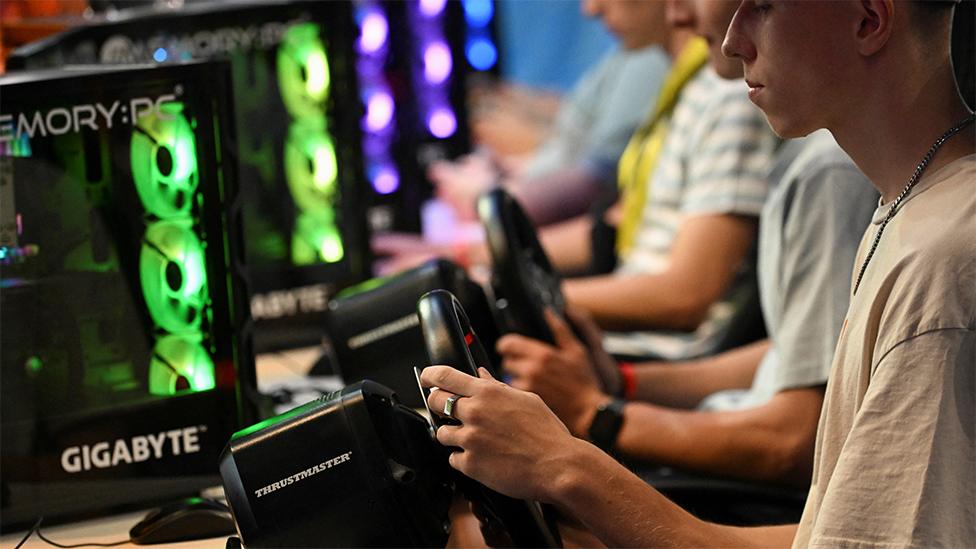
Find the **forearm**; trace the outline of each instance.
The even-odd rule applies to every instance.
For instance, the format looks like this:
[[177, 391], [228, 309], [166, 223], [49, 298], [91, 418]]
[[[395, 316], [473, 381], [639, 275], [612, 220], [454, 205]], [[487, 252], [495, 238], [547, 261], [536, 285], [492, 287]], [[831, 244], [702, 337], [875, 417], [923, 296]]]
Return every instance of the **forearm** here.
[[580, 521], [602, 541], [611, 547], [788, 547], [796, 527], [749, 529], [722, 526], [701, 521], [674, 504], [607, 455], [583, 441], [574, 441], [577, 446], [574, 463], [557, 476], [554, 483], [552, 503]]
[[518, 201], [535, 225], [542, 226], [586, 214], [595, 200], [604, 192], [604, 186], [597, 176], [581, 165], [559, 170], [553, 173], [527, 180], [517, 180], [506, 182], [505, 187]]
[[635, 399], [673, 408], [694, 408], [708, 395], [724, 390], [746, 388], [751, 386], [758, 366], [769, 348], [768, 338], [715, 356], [698, 360], [676, 363], [647, 362], [635, 364], [633, 369], [637, 378]]
[[712, 304], [728, 291], [753, 244], [757, 222], [754, 218], [727, 214], [705, 214], [688, 217], [682, 221], [667, 258], [667, 268], [659, 272], [628, 275], [611, 275], [568, 281], [564, 288], [570, 302], [588, 309], [602, 328], [619, 330], [644, 330], [665, 329], [693, 331], [705, 319]]
[[705, 412], [668, 409], [645, 403], [630, 403], [624, 408], [625, 419], [615, 447], [626, 457], [712, 474], [749, 480], [797, 485], [805, 485], [809, 480], [815, 436], [822, 400], [822, 388], [810, 388], [780, 392], [764, 405], [746, 410], [722, 412]]
[[591, 248], [591, 238], [592, 220], [587, 214], [561, 223], [547, 227], [539, 232], [540, 242], [547, 254], [554, 268], [560, 272], [578, 272], [589, 268], [592, 259]]
[[611, 330], [644, 330], [663, 329], [693, 331], [703, 319], [705, 309], [694, 288], [668, 273], [656, 274], [644, 274], [629, 276], [607, 275], [567, 280], [562, 287], [569, 302], [587, 310], [601, 328]]

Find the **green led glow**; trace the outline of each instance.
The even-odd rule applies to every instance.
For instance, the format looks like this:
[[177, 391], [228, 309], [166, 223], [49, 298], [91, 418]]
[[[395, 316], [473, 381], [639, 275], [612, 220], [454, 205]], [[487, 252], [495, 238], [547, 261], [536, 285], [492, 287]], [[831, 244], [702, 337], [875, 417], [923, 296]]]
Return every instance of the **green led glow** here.
[[136, 188], [143, 205], [151, 213], [163, 219], [187, 215], [192, 205], [191, 197], [198, 185], [198, 173], [194, 133], [191, 125], [182, 114], [183, 103], [171, 102], [161, 105], [159, 112], [152, 112], [140, 118], [131, 139], [130, 154], [132, 173]]
[[278, 81], [282, 99], [289, 113], [296, 118], [322, 117], [324, 105], [329, 93], [330, 79], [329, 63], [318, 25], [311, 23], [301, 23], [292, 26], [286, 32], [278, 49], [277, 62]]
[[177, 333], [196, 330], [199, 326], [207, 297], [207, 284], [203, 246], [191, 229], [191, 222], [187, 220], [170, 220], [153, 223], [146, 231], [140, 256], [140, 276], [146, 304], [155, 323], [167, 331]]
[[4, 144], [5, 143], [0, 143], [0, 156], [8, 156], [18, 158], [28, 158], [32, 156], [32, 151], [28, 134], [24, 133], [17, 138], [13, 138]]
[[344, 253], [343, 245], [340, 233], [335, 224], [333, 211], [329, 210], [311, 212], [304, 212], [298, 216], [292, 240], [292, 262], [297, 265], [306, 265], [320, 263], [334, 263], [342, 260]]
[[303, 211], [312, 211], [331, 210], [336, 192], [338, 170], [334, 144], [325, 131], [305, 124], [292, 124], [284, 148], [286, 178], [291, 195], [298, 208]]
[[38, 356], [32, 356], [28, 358], [25, 364], [25, 369], [28, 374], [34, 375], [40, 372], [43, 367], [43, 362]]
[[201, 344], [201, 336], [197, 334], [191, 335], [168, 335], [158, 340], [154, 348], [149, 368], [149, 392], [154, 395], [169, 396], [184, 392], [195, 392], [209, 390], [215, 388], [215, 366], [209, 355]]

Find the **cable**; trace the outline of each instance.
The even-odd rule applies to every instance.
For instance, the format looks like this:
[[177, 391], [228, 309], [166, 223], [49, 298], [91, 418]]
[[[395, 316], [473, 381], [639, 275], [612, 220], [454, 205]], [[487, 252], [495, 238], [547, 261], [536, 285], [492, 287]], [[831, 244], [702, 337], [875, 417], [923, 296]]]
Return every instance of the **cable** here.
[[39, 539], [48, 544], [63, 549], [70, 549], [84, 547], [113, 547], [131, 542], [131, 538], [115, 542], [103, 543], [94, 542], [68, 545], [60, 544], [49, 539], [42, 534], [40, 527], [44, 517], [37, 518], [37, 520], [21, 541], [16, 545], [14, 549], [20, 549], [27, 540], [35, 533]]
[[27, 532], [23, 539], [18, 543], [14, 549], [19, 549], [31, 536], [39, 527], [43, 519], [41, 516]]
[[126, 544], [132, 542], [131, 538], [114, 542], [102, 543], [93, 542], [67, 545], [57, 543], [45, 537], [38, 528], [36, 531], [38, 537], [43, 541], [48, 544], [59, 548], [66, 549], [85, 547], [111, 547]]

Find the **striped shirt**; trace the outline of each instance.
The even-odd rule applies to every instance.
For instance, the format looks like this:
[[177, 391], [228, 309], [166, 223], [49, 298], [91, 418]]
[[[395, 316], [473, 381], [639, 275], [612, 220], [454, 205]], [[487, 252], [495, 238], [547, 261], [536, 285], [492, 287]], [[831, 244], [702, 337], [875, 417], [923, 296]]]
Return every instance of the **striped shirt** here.
[[[649, 190], [635, 244], [621, 260], [616, 272], [618, 276], [661, 272], [668, 268], [671, 249], [682, 223], [693, 216], [732, 214], [758, 217], [769, 189], [766, 177], [779, 141], [770, 129], [762, 114], [748, 99], [745, 82], [721, 79], [711, 68], [705, 67], [686, 85], [675, 108], [657, 165], [648, 182]], [[607, 332], [605, 343], [608, 351], [622, 355], [659, 357], [671, 361], [714, 353], [735, 313], [752, 292], [746, 290], [754, 284], [754, 270], [737, 277], [731, 289], [711, 307], [704, 322], [693, 332]]]

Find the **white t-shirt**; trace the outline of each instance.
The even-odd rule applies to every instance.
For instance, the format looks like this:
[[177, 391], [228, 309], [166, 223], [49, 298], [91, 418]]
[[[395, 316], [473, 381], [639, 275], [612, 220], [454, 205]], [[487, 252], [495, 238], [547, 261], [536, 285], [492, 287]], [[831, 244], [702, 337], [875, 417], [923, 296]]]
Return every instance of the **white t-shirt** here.
[[[812, 485], [793, 547], [976, 547], [976, 336], [976, 155], [970, 155], [924, 176], [889, 223], [851, 304], [837, 347], [818, 430]], [[879, 207], [862, 241], [854, 271], [856, 276], [881, 221], [891, 204]]]
[[760, 406], [784, 389], [825, 385], [827, 381], [837, 341], [849, 304], [850, 278], [860, 238], [870, 223], [879, 194], [825, 129], [804, 138], [787, 141], [777, 154], [777, 163], [769, 177], [773, 187], [760, 217], [758, 255], [759, 300], [772, 346], [763, 358], [750, 389], [724, 391], [708, 396], [699, 407], [706, 410], [734, 410]]
[[[659, 272], [667, 269], [672, 247], [682, 222], [693, 216], [730, 214], [758, 217], [768, 192], [767, 176], [779, 141], [770, 129], [763, 115], [749, 100], [745, 82], [721, 79], [710, 67], [705, 67], [686, 84], [676, 104], [658, 160], [648, 182], [647, 199], [633, 248], [622, 259], [614, 275], [627, 276]], [[703, 322], [692, 333], [663, 331], [607, 332], [604, 347], [616, 355], [651, 356], [671, 360], [679, 360], [713, 353], [725, 334], [732, 318], [744, 301], [753, 297], [754, 271], [750, 270], [735, 280], [728, 292], [710, 307]]]

